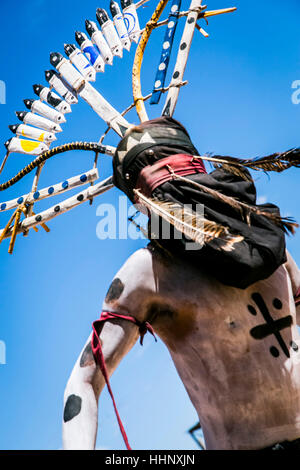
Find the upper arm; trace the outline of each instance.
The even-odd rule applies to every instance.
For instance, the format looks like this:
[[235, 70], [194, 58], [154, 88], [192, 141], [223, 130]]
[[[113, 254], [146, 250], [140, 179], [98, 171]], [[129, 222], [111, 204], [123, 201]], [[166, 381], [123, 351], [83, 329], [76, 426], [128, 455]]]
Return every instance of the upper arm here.
[[[146, 298], [152, 295], [155, 289], [152, 271], [152, 264], [151, 253], [147, 250], [143, 249], [136, 252], [128, 259], [120, 270], [116, 275], [109, 288], [105, 299], [103, 303], [103, 311], [133, 316], [140, 321], [144, 321], [145, 312], [143, 306]], [[132, 348], [139, 337], [139, 330], [136, 325], [126, 320], [120, 319], [115, 319], [106, 321], [100, 334], [100, 339], [102, 344], [102, 348], [109, 374], [113, 372], [121, 360], [129, 351]]]
[[142, 322], [144, 319], [143, 306], [145, 299], [154, 294], [156, 287], [153, 273], [152, 260], [152, 255], [150, 251], [146, 249], [141, 249], [134, 253], [125, 263], [113, 280], [105, 298], [103, 305], [103, 310], [126, 314], [134, 316]]

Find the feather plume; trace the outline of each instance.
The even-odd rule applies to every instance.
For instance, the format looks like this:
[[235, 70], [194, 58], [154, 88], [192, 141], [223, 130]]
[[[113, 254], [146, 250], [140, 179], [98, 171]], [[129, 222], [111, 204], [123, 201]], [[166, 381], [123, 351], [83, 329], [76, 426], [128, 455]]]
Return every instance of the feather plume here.
[[210, 188], [206, 186], [177, 174], [168, 164], [168, 168], [172, 175], [174, 179], [178, 179], [183, 181], [190, 185], [198, 188], [199, 190], [209, 194], [217, 200], [223, 203], [227, 204], [232, 208], [240, 213], [241, 218], [245, 218], [249, 226], [251, 225], [251, 214], [256, 214], [265, 217], [269, 219], [275, 224], [279, 226], [286, 233], [290, 232], [293, 234], [295, 233], [295, 229], [299, 227], [299, 226], [293, 219], [288, 217], [284, 218], [278, 215], [262, 210], [258, 207], [244, 203], [233, 197], [227, 196], [216, 190]]
[[292, 167], [300, 168], [300, 148], [295, 148], [282, 153], [276, 153], [265, 157], [250, 159], [241, 159], [228, 156], [212, 155], [207, 155], [194, 158], [200, 158], [211, 162], [215, 168], [221, 168], [245, 179], [252, 181], [251, 177], [246, 169], [249, 169], [257, 171], [271, 172], [272, 171], [280, 173]]
[[134, 192], [138, 201], [150, 211], [156, 214], [175, 227], [175, 229], [179, 231], [194, 242], [199, 244], [208, 243], [216, 239], [220, 240], [219, 249], [226, 251], [232, 251], [234, 248], [234, 244], [243, 241], [243, 236], [231, 234], [228, 228], [207, 219], [184, 206], [167, 201], [162, 201], [144, 196], [140, 191], [135, 189]]

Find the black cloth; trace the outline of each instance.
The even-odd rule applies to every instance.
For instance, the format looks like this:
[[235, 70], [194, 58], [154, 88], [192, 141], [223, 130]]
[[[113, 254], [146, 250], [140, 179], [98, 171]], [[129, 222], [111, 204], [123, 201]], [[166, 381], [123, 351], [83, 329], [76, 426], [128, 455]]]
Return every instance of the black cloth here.
[[[154, 120], [143, 123], [138, 126], [131, 129], [121, 141], [118, 146], [113, 160], [114, 180], [114, 184], [127, 195], [132, 202], [134, 201], [133, 191], [140, 171], [145, 167], [153, 164], [159, 160], [173, 155], [182, 153], [194, 155], [199, 155], [197, 150], [193, 145], [189, 136], [185, 128], [177, 121], [172, 118], [165, 116]], [[132, 139], [136, 140], [136, 145], [132, 146]]]
[[[285, 243], [285, 235], [283, 230], [264, 216], [253, 214], [250, 227], [239, 213], [230, 206], [182, 180], [176, 179], [164, 183], [154, 190], [153, 197], [163, 201], [170, 201], [181, 204], [190, 204], [195, 210], [198, 203], [204, 205], [204, 214], [207, 219], [218, 223], [228, 228], [233, 235], [243, 235], [244, 241], [234, 244], [234, 250], [229, 252], [220, 249], [220, 243], [217, 239], [206, 244], [203, 248], [196, 251], [186, 249], [188, 240], [184, 237], [177, 238], [175, 229], [172, 236], [165, 240], [158, 234], [160, 244], [173, 254], [186, 260], [206, 271], [224, 284], [243, 289], [256, 282], [268, 278], [282, 264], [286, 262]], [[172, 118], [163, 117], [143, 124], [129, 132], [119, 145], [114, 160], [114, 183], [119, 188], [134, 202], [133, 191], [140, 171], [145, 167], [173, 154], [184, 153], [195, 155], [199, 155], [192, 143], [188, 134], [184, 127]], [[187, 176], [186, 178], [251, 205], [256, 205], [256, 189], [253, 182], [247, 181], [221, 168], [208, 174], [198, 174]], [[264, 204], [257, 207], [273, 214], [280, 214], [278, 207], [272, 204]], [[130, 135], [141, 142], [131, 148], [128, 144]], [[151, 137], [152, 142], [146, 142], [145, 133]], [[123, 151], [130, 147], [128, 153]]]
[[296, 451], [300, 451], [300, 439], [297, 439], [293, 441], [284, 441], [271, 446], [259, 450], [266, 451], [272, 451], [283, 450]]
[[[285, 235], [282, 229], [265, 217], [255, 214], [251, 216], [251, 223], [250, 227], [241, 217], [239, 213], [226, 203], [220, 202], [210, 195], [201, 191], [185, 182], [178, 180], [172, 180], [161, 185], [153, 193], [154, 197], [183, 204], [192, 204], [195, 209], [197, 204], [204, 204], [204, 214], [207, 219], [218, 223], [229, 228], [231, 233], [244, 236], [244, 241], [235, 244], [232, 252], [216, 249], [220, 246], [218, 240], [208, 243], [201, 249], [197, 251], [186, 250], [186, 238], [166, 240], [159, 239], [159, 243], [171, 252], [181, 256], [204, 269], [217, 279], [224, 284], [243, 289], [256, 282], [268, 278], [282, 264], [286, 262], [285, 241]], [[227, 196], [236, 197], [241, 201], [252, 205], [256, 205], [256, 192], [254, 184], [219, 168], [209, 174], [201, 174], [191, 175], [186, 178], [221, 192]], [[278, 207], [272, 204], [264, 204], [256, 206], [269, 213], [280, 214]]]

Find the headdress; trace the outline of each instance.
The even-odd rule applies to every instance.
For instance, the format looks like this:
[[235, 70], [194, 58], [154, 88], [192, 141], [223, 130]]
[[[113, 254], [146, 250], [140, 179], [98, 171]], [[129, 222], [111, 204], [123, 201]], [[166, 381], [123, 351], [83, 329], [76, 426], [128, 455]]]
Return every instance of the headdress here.
[[[75, 34], [76, 44], [64, 44], [65, 56], [58, 52], [50, 53], [50, 61], [53, 68], [45, 72], [46, 85], [34, 84], [33, 89], [38, 98], [25, 100], [26, 111], [16, 112], [21, 123], [9, 126], [15, 136], [5, 143], [7, 152], [0, 168], [1, 174], [10, 154], [17, 152], [36, 157], [14, 177], [0, 185], [0, 192], [9, 188], [30, 172], [36, 170], [32, 185], [28, 193], [0, 203], [0, 212], [14, 211], [5, 228], [0, 231], [0, 242], [6, 238], [12, 238], [8, 252], [12, 253], [18, 232], [27, 235], [30, 229], [36, 229], [39, 225], [48, 230], [47, 223], [55, 217], [85, 202], [91, 200], [116, 185], [133, 199], [134, 181], [130, 179], [130, 164], [144, 152], [160, 149], [162, 155], [169, 156], [166, 147], [176, 149], [176, 152], [184, 152], [199, 156], [183, 126], [172, 119], [181, 87], [185, 85], [184, 74], [195, 30], [199, 30], [204, 37], [208, 37], [207, 33], [197, 22], [220, 14], [232, 12], [237, 8], [209, 11], [201, 0], [192, 0], [187, 10], [181, 10], [181, 0], [160, 0], [145, 27], [141, 27], [138, 15], [139, 8], [149, 0], [141, 0], [135, 4], [130, 0], [121, 0], [121, 7], [113, 0], [110, 6], [111, 16], [103, 9], [99, 8], [96, 13], [97, 24], [89, 19], [85, 21], [86, 33], [77, 30]], [[97, 73], [112, 65], [115, 57], [121, 57], [137, 44], [132, 72], [133, 102], [122, 114], [116, 110], [91, 83], [95, 81]], [[50, 149], [73, 107], [82, 97], [109, 126], [98, 142], [75, 142]], [[228, 157], [205, 155], [200, 158], [247, 180], [252, 177], [246, 169], [279, 172], [291, 167], [300, 165], [300, 153], [298, 148], [287, 152], [253, 160], [242, 160]], [[43, 188], [38, 187], [41, 173], [46, 167], [45, 162], [56, 155], [75, 150], [94, 152], [95, 158], [93, 168], [81, 174]], [[160, 27], [165, 27], [165, 35], [152, 93], [144, 96], [141, 87], [140, 75], [142, 62], [151, 32]], [[83, 185], [89, 185], [87, 189], [42, 212], [34, 212], [37, 202]], [[166, 87], [165, 83], [176, 29], [181, 17], [185, 23], [170, 84]], [[114, 157], [114, 175], [103, 181], [97, 181], [99, 177], [97, 166], [99, 154], [107, 154]], [[151, 104], [157, 104], [165, 92], [167, 96], [163, 106], [162, 117], [149, 122], [144, 102], [151, 99]], [[114, 130], [122, 139], [117, 149], [103, 143], [110, 129]], [[129, 124], [124, 115], [135, 106], [142, 125], [135, 127]], [[164, 20], [159, 20], [167, 5], [170, 11]], [[227, 203], [234, 204], [233, 200], [227, 199]], [[216, 190], [214, 197], [221, 197]]]

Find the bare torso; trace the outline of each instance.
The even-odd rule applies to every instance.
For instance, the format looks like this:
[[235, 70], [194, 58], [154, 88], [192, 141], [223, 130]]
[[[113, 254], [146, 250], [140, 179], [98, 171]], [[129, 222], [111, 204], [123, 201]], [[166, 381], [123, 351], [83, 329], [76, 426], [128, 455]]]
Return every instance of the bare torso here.
[[[208, 449], [259, 449], [284, 441], [300, 438], [300, 337], [298, 331], [295, 305], [293, 296], [300, 287], [300, 272], [291, 257], [286, 265], [279, 268], [268, 280], [259, 282], [244, 290], [228, 287], [207, 276], [204, 270], [194, 268], [174, 258], [170, 260], [156, 251], [143, 248], [132, 255], [118, 273], [112, 283], [103, 306], [104, 310], [134, 316], [141, 321], [148, 320], [168, 349], [183, 383], [200, 419]], [[90, 449], [95, 445], [97, 429], [97, 399], [105, 384], [100, 369], [96, 368], [91, 352], [89, 339], [74, 368], [65, 392], [65, 413], [68, 417], [64, 424], [64, 448]], [[123, 358], [139, 338], [138, 328], [131, 323], [117, 319], [106, 322], [101, 333], [101, 341], [108, 370], [111, 375]], [[79, 409], [74, 413], [74, 396], [81, 400]]]
[[207, 447], [221, 449], [256, 449], [286, 440], [292, 440], [300, 437], [300, 338], [296, 324], [296, 313], [290, 277], [286, 268], [282, 266], [267, 280], [253, 285], [245, 291], [224, 286], [189, 265], [169, 261], [157, 254], [146, 249], [136, 253], [118, 275], [124, 288], [121, 296], [105, 307], [148, 319], [169, 350], [178, 372], [197, 411], [204, 431]]

